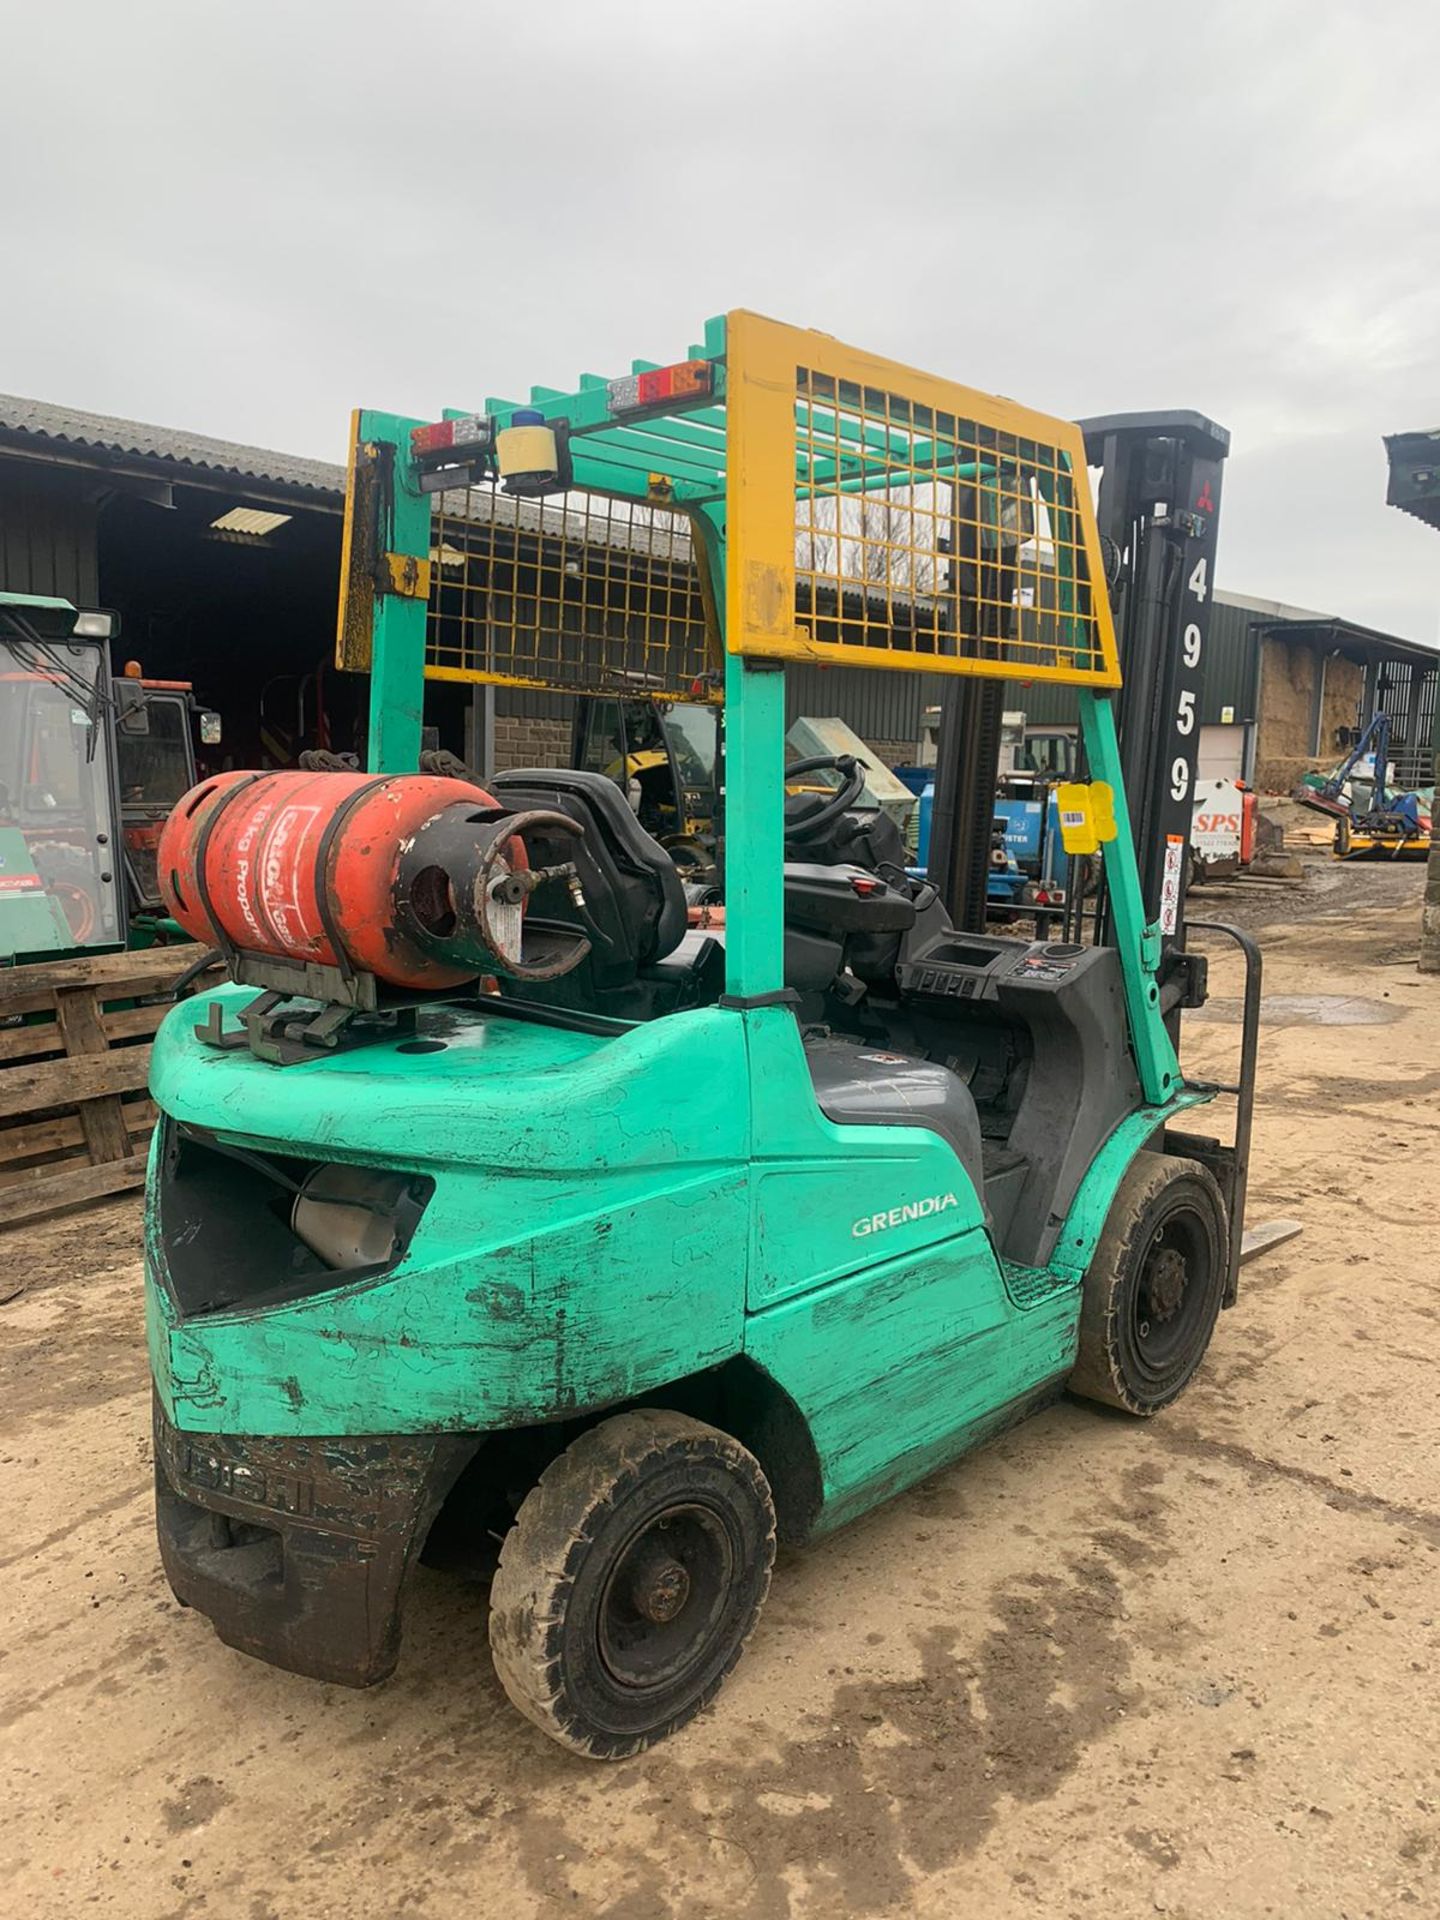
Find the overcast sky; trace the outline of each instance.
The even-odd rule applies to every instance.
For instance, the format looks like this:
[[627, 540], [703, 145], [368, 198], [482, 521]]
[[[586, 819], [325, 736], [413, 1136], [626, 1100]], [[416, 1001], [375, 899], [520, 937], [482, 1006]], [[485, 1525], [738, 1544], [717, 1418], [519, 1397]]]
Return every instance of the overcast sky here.
[[1384, 432], [1440, 426], [1440, 7], [1432, 0], [989, 0], [720, 0], [708, 7], [629, 0], [1, 0], [0, 389], [339, 461], [350, 407], [362, 403], [421, 415], [682, 354], [708, 314], [745, 305], [1060, 414], [1177, 406], [1206, 412], [1232, 430], [1217, 582], [1434, 641], [1440, 631], [1440, 537], [1385, 505]]

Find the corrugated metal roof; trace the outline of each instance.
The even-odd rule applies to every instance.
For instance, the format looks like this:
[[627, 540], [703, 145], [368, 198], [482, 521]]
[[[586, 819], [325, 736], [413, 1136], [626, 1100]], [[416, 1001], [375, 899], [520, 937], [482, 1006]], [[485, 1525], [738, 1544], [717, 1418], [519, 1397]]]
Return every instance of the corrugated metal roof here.
[[[1415, 660], [1423, 666], [1435, 663], [1436, 651], [1425, 644], [1406, 640], [1333, 615], [1313, 614], [1283, 603], [1219, 591], [1214, 596], [1200, 690], [1199, 719], [1203, 725], [1220, 724], [1228, 710], [1232, 722], [1256, 720], [1258, 650], [1263, 636], [1272, 634], [1307, 646], [1342, 650], [1366, 659]], [[1006, 683], [1006, 706], [1024, 711], [1029, 725], [1074, 724], [1079, 716], [1074, 688], [1056, 683]]]
[[594, 510], [586, 511], [584, 494], [568, 494], [540, 500], [508, 494], [493, 486], [479, 485], [468, 490], [450, 489], [433, 496], [437, 514], [433, 539], [446, 546], [447, 522], [465, 521], [472, 525], [488, 525], [501, 532], [543, 533], [597, 547], [610, 547], [682, 567], [691, 565], [693, 557], [688, 519], [674, 510], [638, 501], [611, 500], [597, 496]]
[[199, 469], [207, 474], [231, 476], [340, 498], [346, 477], [340, 465], [251, 447], [177, 429], [164, 428], [12, 395], [0, 395], [0, 442], [47, 442], [88, 452]]
[[1429, 643], [1407, 640], [1338, 616], [1318, 616], [1314, 619], [1256, 623], [1259, 631], [1277, 634], [1281, 637], [1345, 652], [1368, 659], [1411, 660], [1427, 667], [1435, 664], [1438, 650]]
[[[33, 443], [33, 451], [70, 449], [104, 457], [103, 464], [125, 459], [197, 469], [207, 477], [230, 478], [326, 497], [324, 505], [335, 508], [344, 497], [346, 474], [340, 465], [0, 393], [0, 452]], [[484, 487], [436, 496], [438, 513], [519, 532], [566, 534], [595, 546], [612, 546], [685, 566], [691, 559], [688, 525], [672, 513], [637, 503], [622, 511], [585, 514], [568, 510], [563, 502], [524, 500]]]
[[1213, 603], [1243, 610], [1251, 614], [1264, 615], [1273, 620], [1301, 620], [1322, 619], [1330, 617], [1318, 609], [1300, 607], [1290, 603], [1217, 589], [1213, 596]]
[[[17, 396], [0, 394], [0, 453], [7, 447], [38, 451], [69, 449], [103, 457], [102, 464], [127, 460], [195, 469], [208, 478], [231, 478], [324, 497], [326, 507], [337, 507], [345, 494], [344, 466]], [[593, 545], [611, 545], [684, 564], [691, 558], [688, 530], [673, 514], [637, 505], [627, 514], [580, 516], [556, 502], [537, 502], [478, 487], [468, 495], [452, 490], [437, 498], [438, 512], [517, 531], [582, 535]]]

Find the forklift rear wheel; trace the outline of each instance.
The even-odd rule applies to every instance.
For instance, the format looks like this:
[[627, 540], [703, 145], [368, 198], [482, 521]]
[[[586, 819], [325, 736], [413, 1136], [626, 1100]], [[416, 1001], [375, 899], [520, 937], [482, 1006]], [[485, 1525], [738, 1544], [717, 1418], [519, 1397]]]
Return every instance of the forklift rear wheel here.
[[712, 1698], [741, 1655], [767, 1593], [775, 1548], [775, 1515], [769, 1487], [756, 1459], [730, 1435], [688, 1417], [655, 1408], [613, 1416], [583, 1434], [548, 1467], [524, 1501], [504, 1542], [491, 1596], [490, 1641], [497, 1674], [514, 1705], [554, 1740], [587, 1758], [613, 1759], [635, 1754], [684, 1725]]
[[1228, 1226], [1224, 1201], [1211, 1173], [1197, 1161], [1146, 1151], [1138, 1155], [1120, 1184], [1083, 1285], [1078, 1360], [1068, 1386], [1074, 1394], [1142, 1416], [1153, 1414], [1177, 1398], [1198, 1368], [1206, 1352], [1221, 1305], [1225, 1282]]

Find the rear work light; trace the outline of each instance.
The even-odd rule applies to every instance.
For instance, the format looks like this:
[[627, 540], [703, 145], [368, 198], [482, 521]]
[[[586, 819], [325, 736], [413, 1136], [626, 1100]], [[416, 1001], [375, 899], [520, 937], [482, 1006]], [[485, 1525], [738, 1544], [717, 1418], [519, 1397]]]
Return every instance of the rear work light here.
[[707, 397], [713, 393], [713, 365], [709, 360], [686, 361], [609, 381], [607, 389], [607, 406], [611, 414], [622, 414], [651, 408], [676, 401]]
[[491, 447], [494, 440], [494, 422], [490, 416], [472, 414], [415, 427], [411, 431], [411, 450], [414, 457], [452, 450], [483, 451]]
[[94, 610], [77, 613], [73, 630], [73, 637], [108, 639], [117, 637], [119, 630], [119, 616], [111, 612]]

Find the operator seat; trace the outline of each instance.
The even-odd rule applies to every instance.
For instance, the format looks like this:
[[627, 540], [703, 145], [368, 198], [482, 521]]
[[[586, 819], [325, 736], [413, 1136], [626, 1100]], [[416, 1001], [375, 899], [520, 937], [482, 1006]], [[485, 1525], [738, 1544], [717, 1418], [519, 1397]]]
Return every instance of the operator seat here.
[[531, 867], [574, 861], [586, 902], [582, 913], [558, 882], [535, 894], [527, 913], [532, 925], [583, 932], [591, 941], [591, 951], [574, 973], [556, 981], [532, 984], [520, 995], [517, 982], [507, 983], [506, 992], [563, 1007], [588, 1007], [630, 1018], [651, 1010], [636, 1006], [633, 989], [680, 945], [688, 930], [684, 886], [671, 859], [640, 824], [617, 785], [601, 773], [569, 769], [520, 769], [488, 776], [483, 784], [508, 809], [550, 808], [574, 820], [583, 830], [581, 839], [527, 828], [524, 838]]

